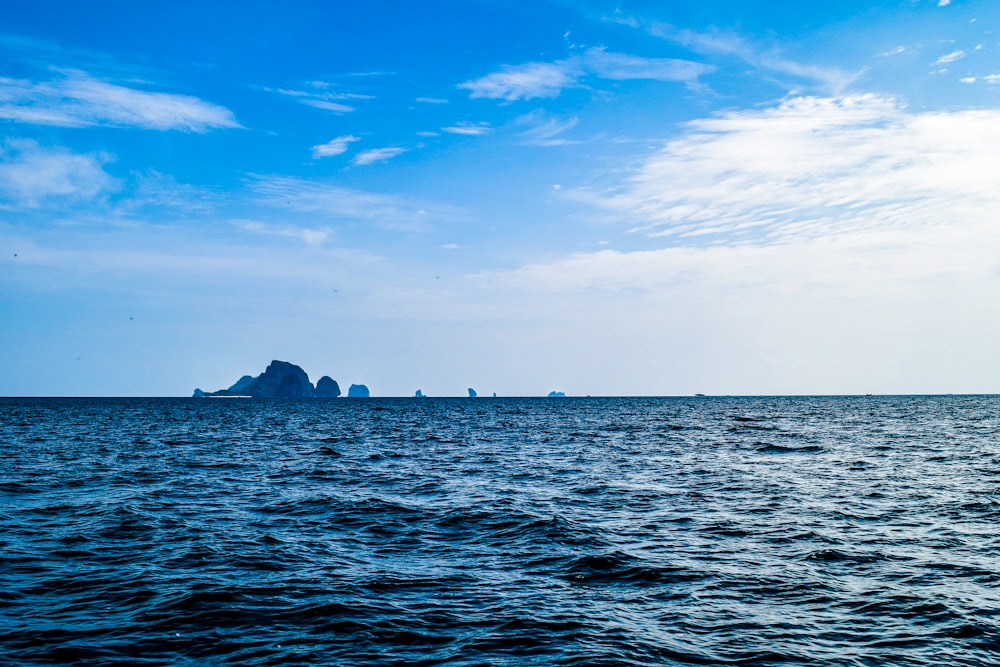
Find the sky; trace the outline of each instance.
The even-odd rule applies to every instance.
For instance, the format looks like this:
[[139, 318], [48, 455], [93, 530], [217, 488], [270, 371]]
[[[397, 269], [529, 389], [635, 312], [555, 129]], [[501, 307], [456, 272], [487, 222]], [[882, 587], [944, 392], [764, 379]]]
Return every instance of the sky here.
[[182, 396], [222, 388], [280, 358], [347, 385], [364, 382], [375, 396], [460, 396], [471, 386], [482, 395], [594, 395], [1000, 393], [1000, 3], [984, 0], [901, 0], [863, 3], [430, 0], [423, 2], [69, 2], [0, 0], [0, 395]]

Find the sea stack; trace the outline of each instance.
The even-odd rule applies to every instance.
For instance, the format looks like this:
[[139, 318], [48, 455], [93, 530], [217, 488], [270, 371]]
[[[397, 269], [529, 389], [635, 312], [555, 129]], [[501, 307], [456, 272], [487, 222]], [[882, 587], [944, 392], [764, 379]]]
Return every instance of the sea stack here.
[[341, 396], [341, 390], [338, 383], [328, 376], [323, 376], [317, 381], [315, 391], [315, 396], [319, 398], [336, 398]]

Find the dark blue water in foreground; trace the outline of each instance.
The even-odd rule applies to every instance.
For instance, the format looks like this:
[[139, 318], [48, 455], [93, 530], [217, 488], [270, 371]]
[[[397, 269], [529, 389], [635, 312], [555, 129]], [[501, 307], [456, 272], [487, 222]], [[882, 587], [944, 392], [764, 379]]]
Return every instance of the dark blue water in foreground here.
[[1000, 654], [1000, 397], [948, 397], [627, 399], [403, 399], [285, 401], [166, 399], [0, 399], [0, 664], [196, 664], [411, 665], [993, 665]]

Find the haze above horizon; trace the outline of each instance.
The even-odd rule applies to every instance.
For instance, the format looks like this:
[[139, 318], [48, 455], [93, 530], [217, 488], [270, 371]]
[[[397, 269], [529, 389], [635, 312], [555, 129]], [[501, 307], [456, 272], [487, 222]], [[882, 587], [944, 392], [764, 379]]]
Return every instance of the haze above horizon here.
[[386, 396], [452, 395], [468, 386], [502, 395], [543, 395], [554, 388], [572, 395], [757, 395], [994, 393], [1000, 390], [1000, 239], [995, 220], [1000, 198], [1000, 5], [984, 1], [927, 0], [863, 3], [448, 2], [404, 3], [3, 2], [0, 86], [0, 395], [188, 396], [195, 386], [219, 388], [280, 358]]

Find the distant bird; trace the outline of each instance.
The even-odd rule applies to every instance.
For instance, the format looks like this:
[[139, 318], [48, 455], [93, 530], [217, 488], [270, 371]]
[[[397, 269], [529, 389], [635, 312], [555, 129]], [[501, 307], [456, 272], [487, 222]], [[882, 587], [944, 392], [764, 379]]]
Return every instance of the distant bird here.
[[133, 321], [134, 319], [131, 315], [129, 318], [130, 321]]

